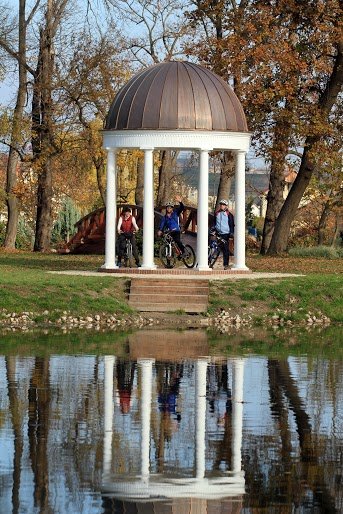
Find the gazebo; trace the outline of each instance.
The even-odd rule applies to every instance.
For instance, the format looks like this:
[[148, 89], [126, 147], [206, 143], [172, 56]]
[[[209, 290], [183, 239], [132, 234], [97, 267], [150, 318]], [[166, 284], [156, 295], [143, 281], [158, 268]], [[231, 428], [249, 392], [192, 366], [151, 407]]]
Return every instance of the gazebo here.
[[151, 270], [156, 268], [154, 261], [154, 201], [153, 156], [154, 150], [166, 149], [195, 150], [199, 152], [199, 168], [197, 218], [197, 270], [202, 271], [211, 271], [208, 265], [208, 195], [209, 152], [216, 150], [230, 150], [234, 152], [236, 160], [235, 179], [235, 232], [234, 269], [246, 271], [245, 256], [245, 155], [249, 148], [250, 138], [243, 109], [232, 88], [218, 76], [204, 67], [188, 62], [170, 61], [154, 65], [135, 75], [117, 94], [109, 110], [103, 132], [103, 145], [107, 152], [106, 226], [105, 243], [105, 264], [101, 267], [105, 270], [116, 269], [115, 254], [116, 224], [116, 153], [122, 149], [139, 149], [144, 151], [143, 250], [142, 269]]

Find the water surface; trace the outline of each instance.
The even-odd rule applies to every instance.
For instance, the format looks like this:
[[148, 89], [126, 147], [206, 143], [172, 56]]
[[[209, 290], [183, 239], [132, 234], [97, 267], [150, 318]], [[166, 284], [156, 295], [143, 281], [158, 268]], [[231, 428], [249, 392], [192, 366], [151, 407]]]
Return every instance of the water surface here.
[[254, 335], [209, 336], [205, 331], [190, 330], [182, 332], [143, 330], [132, 334], [75, 334], [5, 335], [0, 346], [0, 513], [158, 513], [203, 514], [269, 512], [301, 513], [342, 512], [343, 422], [343, 363], [338, 330], [292, 334], [286, 332], [259, 339]]

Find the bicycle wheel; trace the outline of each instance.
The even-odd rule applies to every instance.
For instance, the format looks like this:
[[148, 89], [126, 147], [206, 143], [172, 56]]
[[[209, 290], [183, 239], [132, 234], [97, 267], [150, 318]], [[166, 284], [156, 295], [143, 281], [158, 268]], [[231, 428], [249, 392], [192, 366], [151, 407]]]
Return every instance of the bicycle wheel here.
[[132, 246], [130, 240], [128, 243], [127, 241], [126, 249], [124, 257], [124, 266], [128, 268], [133, 267], [133, 263]]
[[208, 264], [210, 268], [213, 268], [218, 258], [220, 252], [218, 248], [215, 248], [209, 247]]
[[196, 260], [195, 253], [193, 249], [190, 245], [185, 245], [184, 248], [184, 256], [182, 259], [183, 262], [187, 268], [193, 268], [195, 265]]
[[159, 255], [162, 263], [165, 268], [172, 268], [175, 266], [176, 260], [174, 253], [173, 252], [171, 256], [170, 253], [170, 246], [167, 244], [163, 244], [160, 246]]

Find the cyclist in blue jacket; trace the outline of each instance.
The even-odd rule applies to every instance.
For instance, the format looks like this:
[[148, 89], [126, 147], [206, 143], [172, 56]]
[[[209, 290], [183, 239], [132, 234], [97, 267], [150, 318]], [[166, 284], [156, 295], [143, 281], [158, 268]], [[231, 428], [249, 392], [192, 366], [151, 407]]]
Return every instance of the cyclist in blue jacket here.
[[234, 237], [234, 218], [233, 214], [229, 211], [228, 206], [228, 201], [224, 199], [219, 202], [219, 209], [215, 213], [215, 229], [219, 236], [227, 242], [227, 244], [223, 245], [223, 262], [224, 270], [227, 270], [229, 267], [229, 254], [230, 254], [228, 245], [229, 239]]
[[163, 231], [168, 230], [170, 231], [170, 234], [180, 249], [184, 254], [185, 248], [180, 238], [181, 234], [180, 230], [179, 217], [184, 209], [184, 204], [183, 204], [180, 196], [177, 196], [175, 200], [179, 202], [179, 206], [174, 210], [174, 202], [167, 202], [166, 207], [166, 213], [161, 220], [158, 233], [158, 237], [162, 235]]

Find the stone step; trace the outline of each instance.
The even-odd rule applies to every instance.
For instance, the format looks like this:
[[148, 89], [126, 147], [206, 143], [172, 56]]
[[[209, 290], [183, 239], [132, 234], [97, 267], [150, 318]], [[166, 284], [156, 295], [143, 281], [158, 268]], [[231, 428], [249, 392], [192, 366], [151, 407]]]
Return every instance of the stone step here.
[[175, 287], [173, 284], [154, 286], [136, 284], [136, 283], [130, 287], [130, 292], [136, 294], [140, 293], [145, 294], [149, 293], [152, 294], [169, 294], [171, 295], [186, 294], [198, 295], [196, 294], [204, 295], [202, 294], [208, 295], [208, 286], [203, 286], [199, 287], [195, 285], [193, 286], [181, 286], [179, 285]]
[[205, 280], [198, 281], [189, 279], [185, 281], [181, 279], [146, 279], [132, 279], [130, 287], [129, 302], [130, 306], [142, 312], [171, 312], [179, 310], [190, 313], [206, 312], [208, 305], [209, 281]]
[[164, 294], [156, 293], [158, 294], [150, 293], [134, 293], [130, 291], [130, 303], [135, 302], [162, 303], [167, 304], [171, 302], [172, 303], [184, 304], [188, 302], [195, 303], [206, 303], [208, 300], [208, 294], [179, 294], [175, 295], [171, 294]]
[[199, 286], [208, 287], [208, 280], [190, 279], [177, 278], [173, 279], [151, 278], [152, 279], [146, 278], [132, 279], [132, 285], [138, 284], [141, 285], [146, 285], [150, 287], [157, 287], [165, 285], [170, 287], [189, 286]]
[[207, 311], [208, 303], [198, 303], [200, 304], [192, 303], [183, 304], [179, 303], [147, 303], [143, 304], [140, 302], [129, 302], [130, 306], [142, 312], [169, 312], [182, 311], [188, 313], [201, 313]]

